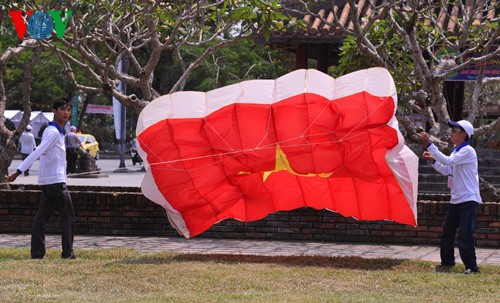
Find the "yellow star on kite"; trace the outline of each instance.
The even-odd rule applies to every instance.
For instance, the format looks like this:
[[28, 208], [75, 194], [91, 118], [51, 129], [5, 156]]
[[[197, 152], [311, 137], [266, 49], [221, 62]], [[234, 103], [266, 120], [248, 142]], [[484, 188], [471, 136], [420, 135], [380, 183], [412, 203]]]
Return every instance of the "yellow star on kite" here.
[[[283, 151], [279, 145], [277, 145], [276, 150], [276, 156], [275, 169], [271, 171], [267, 171], [263, 172], [263, 181], [265, 182], [266, 180], [272, 173], [285, 170], [294, 175], [306, 177], [313, 177], [318, 176], [324, 178], [328, 178], [333, 174], [332, 172], [328, 173], [324, 173], [316, 174], [317, 173], [300, 174], [294, 171], [290, 165], [286, 155]], [[249, 174], [249, 172], [241, 172], [238, 174]]]

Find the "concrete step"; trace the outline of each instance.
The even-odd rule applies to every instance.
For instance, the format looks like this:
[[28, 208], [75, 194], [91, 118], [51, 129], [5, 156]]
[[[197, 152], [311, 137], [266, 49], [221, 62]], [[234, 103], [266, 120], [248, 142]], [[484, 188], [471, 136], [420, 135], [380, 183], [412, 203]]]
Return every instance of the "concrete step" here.
[[436, 182], [441, 183], [447, 183], [447, 176], [440, 174], [419, 174], [419, 183], [432, 183]]
[[[495, 168], [500, 170], [500, 158], [498, 159], [490, 158], [486, 158], [480, 159], [479, 157], [478, 162], [478, 167], [484, 167], [491, 168]], [[421, 158], [419, 160], [419, 167], [423, 167], [430, 166], [429, 161]]]
[[419, 182], [418, 188], [418, 192], [424, 192], [443, 193], [449, 193], [450, 189], [447, 187], [447, 183], [443, 182]]
[[418, 201], [449, 201], [451, 198], [450, 192], [446, 193], [426, 192], [419, 192], [418, 197]]
[[[435, 182], [446, 183], [447, 181], [447, 176], [440, 174], [424, 174], [420, 173], [419, 176], [419, 182]], [[488, 182], [491, 183], [496, 186], [500, 186], [500, 174], [498, 175], [479, 175]]]
[[500, 166], [499, 168], [487, 167], [479, 167], [479, 175], [482, 176], [491, 176], [500, 175]]
[[[486, 166], [479, 166], [478, 169], [480, 175], [500, 175], [500, 166], [496, 167]], [[436, 171], [432, 166], [428, 165], [423, 165], [419, 167], [419, 174], [430, 174], [437, 173]]]
[[500, 159], [488, 158], [484, 158], [482, 159], [478, 159], [478, 166], [483, 167], [485, 166], [490, 167], [500, 167]]
[[493, 158], [500, 159], [500, 150], [491, 149], [487, 149], [477, 148], [476, 149], [477, 154], [483, 156], [487, 157], [488, 156]]

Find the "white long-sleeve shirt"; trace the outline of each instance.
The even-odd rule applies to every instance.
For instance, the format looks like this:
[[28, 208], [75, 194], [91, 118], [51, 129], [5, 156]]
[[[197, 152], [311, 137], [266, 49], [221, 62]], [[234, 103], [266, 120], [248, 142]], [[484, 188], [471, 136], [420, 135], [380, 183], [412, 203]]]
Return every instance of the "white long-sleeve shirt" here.
[[64, 132], [62, 128], [54, 122], [50, 122], [48, 127], [44, 130], [40, 145], [19, 165], [18, 169], [21, 173], [30, 168], [36, 159], [40, 158], [38, 180], [38, 185], [43, 185], [59, 183], [66, 183], [66, 154], [64, 138]]
[[467, 142], [454, 149], [450, 156], [447, 156], [440, 152], [434, 144], [429, 144], [428, 150], [437, 161], [431, 165], [441, 174], [448, 175], [448, 186], [451, 190], [451, 204], [457, 204], [469, 201], [474, 201], [478, 203], [482, 203], [479, 187], [478, 166], [477, 155], [473, 147], [471, 147]]
[[33, 152], [36, 147], [36, 144], [34, 136], [31, 132], [28, 131], [24, 131], [22, 135], [20, 136], [19, 141], [21, 148], [20, 152], [24, 154], [29, 154]]

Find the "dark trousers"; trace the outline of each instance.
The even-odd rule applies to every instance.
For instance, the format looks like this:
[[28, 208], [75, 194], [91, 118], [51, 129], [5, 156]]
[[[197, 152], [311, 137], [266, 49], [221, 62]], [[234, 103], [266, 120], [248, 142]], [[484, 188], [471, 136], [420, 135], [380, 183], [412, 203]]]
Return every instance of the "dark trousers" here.
[[[28, 154], [21, 153], [22, 159], [23, 161], [30, 155]], [[27, 175], [25, 176], [29, 175], [29, 169], [27, 169], [24, 173], [24, 175]]]
[[31, 243], [31, 258], [43, 258], [46, 252], [45, 241], [45, 233], [46, 225], [56, 208], [61, 217], [62, 237], [62, 258], [69, 258], [74, 256], [73, 249], [73, 243], [75, 224], [75, 219], [71, 197], [68, 191], [65, 183], [55, 183], [57, 184], [43, 185], [38, 210], [33, 221]]
[[77, 172], [77, 163], [78, 155], [76, 149], [72, 148], [67, 148], [66, 150], [66, 154], [67, 166], [66, 173], [68, 174]]
[[454, 246], [455, 236], [457, 229], [459, 229], [458, 244], [460, 256], [464, 264], [466, 269], [477, 269], [474, 238], [474, 231], [476, 227], [476, 221], [478, 205], [473, 201], [456, 204], [450, 204], [443, 227], [443, 233], [441, 237], [441, 248], [440, 252], [441, 256], [442, 265], [455, 265]]

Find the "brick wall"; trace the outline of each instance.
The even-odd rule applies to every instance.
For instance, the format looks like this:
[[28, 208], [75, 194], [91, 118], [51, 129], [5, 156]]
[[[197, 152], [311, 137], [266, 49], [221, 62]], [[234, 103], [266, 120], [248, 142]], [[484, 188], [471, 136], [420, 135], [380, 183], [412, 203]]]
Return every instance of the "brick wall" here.
[[[427, 194], [419, 196], [418, 211], [418, 228], [385, 221], [358, 221], [351, 218], [345, 218], [335, 213], [310, 209], [303, 209], [279, 212], [268, 216], [262, 220], [246, 223], [234, 220], [226, 220], [217, 224], [199, 237], [298, 240], [379, 243], [422, 244], [438, 244], [443, 222], [447, 207], [448, 195]], [[138, 188], [116, 188], [70, 187], [77, 220], [76, 234], [84, 235], [157, 236], [174, 236], [178, 234], [170, 225], [163, 209], [146, 198], [140, 193]], [[31, 222], [35, 214], [40, 192], [37, 186], [28, 186], [10, 190], [0, 190], [0, 233], [30, 233]], [[486, 203], [479, 206], [478, 223], [476, 238], [479, 246], [488, 247], [500, 247], [500, 225], [499, 218], [500, 210], [499, 203]], [[55, 215], [50, 221], [47, 229], [47, 233], [60, 233], [59, 217]]]

